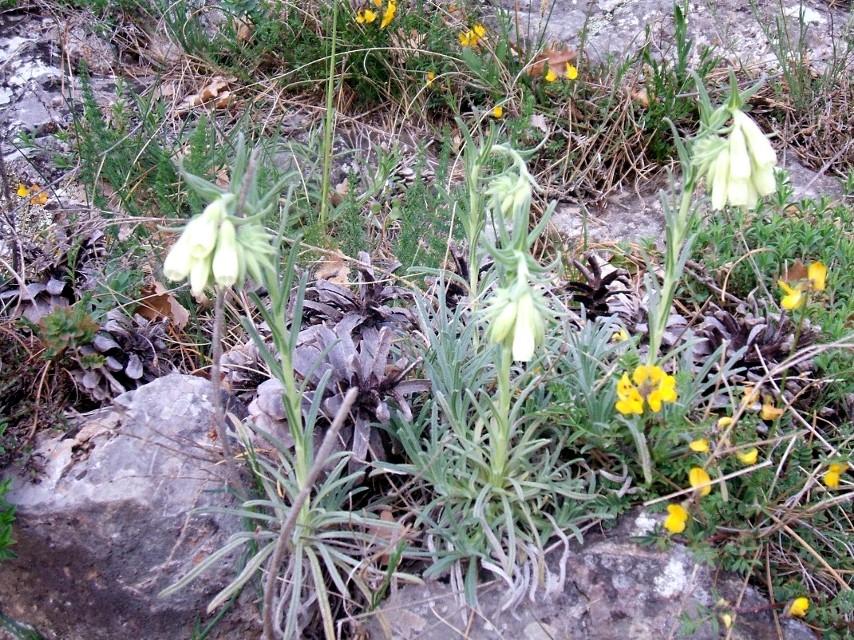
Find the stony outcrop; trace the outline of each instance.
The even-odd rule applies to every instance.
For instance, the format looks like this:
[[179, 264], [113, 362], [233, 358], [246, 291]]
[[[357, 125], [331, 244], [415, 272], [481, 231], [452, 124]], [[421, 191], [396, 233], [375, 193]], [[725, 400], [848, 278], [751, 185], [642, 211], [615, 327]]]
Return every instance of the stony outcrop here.
[[[236, 575], [235, 566], [220, 566], [169, 599], [157, 596], [217, 548], [241, 525], [236, 519], [194, 513], [192, 509], [229, 504], [218, 445], [208, 436], [213, 423], [209, 381], [178, 374], [167, 376], [117, 398], [116, 408], [84, 422], [77, 431], [42, 443], [33, 457], [44, 465], [36, 483], [17, 475], [7, 499], [18, 506], [14, 529], [18, 559], [2, 563], [0, 585], [0, 608], [7, 617], [30, 624], [48, 640], [172, 640], [191, 637], [197, 619], [204, 627], [206, 603]], [[255, 629], [256, 611], [251, 602], [241, 602], [216, 624], [209, 638], [250, 638], [261, 634]]]
[[[464, 597], [442, 581], [402, 587], [385, 602], [368, 623], [370, 640], [521, 640], [658, 640], [687, 637], [697, 640], [716, 640], [727, 635], [720, 614], [730, 612], [734, 621], [731, 640], [778, 640], [779, 636], [765, 596], [736, 576], [723, 573], [696, 561], [685, 547], [677, 544], [666, 550], [636, 543], [633, 538], [650, 532], [658, 517], [637, 511], [603, 536], [591, 536], [584, 544], [573, 547], [560, 562], [565, 562], [565, 586], [551, 598], [537, 596], [501, 613], [501, 605], [506, 596], [504, 585], [496, 583], [482, 587], [478, 594], [480, 612], [473, 612], [462, 603]], [[780, 618], [784, 640], [811, 640], [815, 638], [807, 626], [797, 620]], [[717, 605], [719, 598], [725, 598], [731, 605]], [[560, 568], [552, 563], [553, 574], [560, 574]], [[737, 608], [751, 613], [736, 613]]]

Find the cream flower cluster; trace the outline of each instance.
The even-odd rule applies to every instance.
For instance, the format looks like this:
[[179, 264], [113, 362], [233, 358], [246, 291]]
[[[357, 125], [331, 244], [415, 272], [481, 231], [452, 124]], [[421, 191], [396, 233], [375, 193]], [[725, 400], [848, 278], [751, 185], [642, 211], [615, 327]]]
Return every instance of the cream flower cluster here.
[[545, 332], [545, 303], [541, 294], [531, 286], [525, 256], [520, 251], [516, 280], [511, 286], [497, 290], [486, 312], [486, 316], [489, 322], [488, 337], [492, 342], [511, 348], [513, 360], [524, 362], [532, 360], [537, 347], [543, 343]]
[[774, 171], [777, 160], [775, 151], [766, 137], [753, 120], [739, 109], [731, 109], [733, 123], [728, 137], [712, 136], [700, 139], [694, 149], [694, 163], [700, 174], [706, 177], [707, 190], [711, 191], [712, 209], [719, 210], [726, 205], [753, 208], [759, 197], [771, 194], [777, 189]]
[[229, 209], [235, 201], [234, 193], [225, 193], [206, 206], [202, 214], [191, 219], [167, 256], [163, 266], [164, 274], [170, 281], [180, 281], [189, 277], [192, 293], [198, 297], [210, 283], [211, 279], [219, 286], [227, 287], [242, 283], [248, 273], [255, 281], [262, 282], [264, 269], [272, 268], [271, 256], [274, 252], [267, 232], [258, 225], [245, 220], [236, 220], [229, 215]]

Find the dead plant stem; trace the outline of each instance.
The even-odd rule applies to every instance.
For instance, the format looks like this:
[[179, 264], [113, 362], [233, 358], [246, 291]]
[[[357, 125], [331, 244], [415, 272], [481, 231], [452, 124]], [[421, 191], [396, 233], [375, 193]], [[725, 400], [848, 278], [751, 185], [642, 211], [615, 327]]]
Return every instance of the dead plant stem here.
[[265, 640], [275, 640], [273, 633], [273, 601], [279, 570], [286, 550], [294, 530], [299, 515], [331, 453], [339, 432], [343, 425], [358, 394], [358, 388], [351, 388], [346, 394], [340, 407], [325, 435], [316, 455], [306, 480], [292, 504], [288, 516], [283, 524], [272, 556], [267, 568], [267, 574], [264, 591], [263, 624], [263, 636]]

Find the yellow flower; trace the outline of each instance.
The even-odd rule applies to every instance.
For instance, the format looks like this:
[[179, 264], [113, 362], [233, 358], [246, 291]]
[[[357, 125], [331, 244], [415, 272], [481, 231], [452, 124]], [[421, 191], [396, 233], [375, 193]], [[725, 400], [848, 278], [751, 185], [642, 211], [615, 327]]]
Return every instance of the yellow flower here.
[[672, 504], [667, 507], [668, 515], [664, 522], [664, 528], [669, 532], [675, 534], [682, 533], [685, 529], [689, 515], [686, 509], [681, 504]]
[[717, 429], [722, 430], [729, 426], [733, 423], [733, 418], [726, 416], [719, 418], [716, 424], [717, 425]]
[[503, 106], [499, 105], [497, 105], [492, 109], [491, 114], [494, 118], [499, 119], [503, 117], [504, 109], [503, 111]]
[[730, 629], [733, 624], [733, 616], [729, 613], [721, 613], [719, 615], [722, 623], [726, 629]]
[[618, 385], [617, 391], [619, 400], [616, 405], [616, 409], [624, 415], [635, 414], [642, 414], [644, 400], [651, 410], [656, 413], [661, 410], [662, 402], [673, 402], [678, 398], [675, 389], [675, 378], [671, 375], [666, 374], [661, 367], [641, 365], [635, 369], [632, 376], [634, 384], [629, 380], [628, 374], [624, 374]]
[[567, 62], [565, 66], [566, 68], [564, 75], [568, 80], [575, 80], [578, 76], [578, 71], [576, 67]]
[[474, 25], [472, 30], [476, 37], [480, 39], [486, 36], [487, 32], [486, 28], [482, 24], [478, 23]]
[[613, 333], [611, 337], [611, 342], [618, 343], [623, 342], [629, 340], [629, 335], [625, 328], [623, 328], [618, 331]]
[[382, 5], [382, 0], [372, 0], [374, 6], [379, 7]]
[[24, 184], [19, 183], [16, 193], [17, 196], [21, 198], [25, 198], [29, 195], [30, 191]]
[[544, 77], [545, 81], [551, 83], [555, 82], [558, 78], [557, 74], [551, 69], [550, 70], [549, 68]]
[[360, 24], [367, 24], [371, 23], [375, 21], [377, 17], [377, 13], [375, 11], [368, 9], [363, 9], [358, 12], [356, 16], [356, 22]]
[[693, 467], [689, 473], [689, 482], [692, 488], [702, 487], [699, 490], [701, 496], [706, 496], [710, 494], [712, 489], [711, 486], [702, 486], [710, 484], [711, 479], [707, 472], [703, 469], [699, 467]]
[[808, 598], [804, 597], [798, 597], [793, 600], [788, 609], [788, 615], [796, 617], [804, 617], [809, 609], [810, 605]]
[[689, 442], [689, 447], [692, 451], [700, 453], [704, 453], [708, 452], [710, 448], [709, 441], [706, 439], [697, 439]]
[[823, 263], [819, 261], [809, 265], [808, 270], [808, 276], [810, 283], [811, 289], [817, 291], [821, 292], [825, 290], [825, 284], [827, 269]]
[[476, 44], [477, 38], [473, 31], [469, 30], [458, 35], [461, 46], [466, 47], [471, 47]]
[[436, 77], [436, 73], [433, 71], [428, 71], [426, 75], [427, 80], [426, 85], [427, 87], [431, 86]]
[[807, 301], [800, 286], [792, 287], [782, 280], [778, 281], [779, 286], [783, 289], [786, 294], [781, 301], [781, 305], [788, 310], [793, 310], [801, 307]]
[[780, 418], [784, 413], [783, 409], [775, 407], [771, 400], [766, 400], [762, 406], [760, 413], [761, 420], [771, 421]]
[[752, 465], [756, 463], [758, 458], [758, 449], [754, 447], [746, 451], [736, 454], [737, 458], [743, 463], [747, 465]]
[[384, 13], [380, 27], [382, 29], [386, 28], [394, 18], [396, 11], [396, 2], [393, 0], [389, 0], [385, 13]]
[[828, 488], [835, 489], [839, 488], [841, 476], [846, 470], [846, 465], [838, 463], [829, 464], [827, 472], [823, 475], [823, 482]]

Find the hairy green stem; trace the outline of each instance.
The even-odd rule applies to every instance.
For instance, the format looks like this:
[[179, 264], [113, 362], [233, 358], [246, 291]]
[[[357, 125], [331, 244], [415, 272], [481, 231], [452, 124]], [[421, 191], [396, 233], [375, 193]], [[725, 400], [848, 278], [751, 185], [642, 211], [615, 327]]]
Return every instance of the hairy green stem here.
[[510, 411], [512, 400], [510, 385], [512, 358], [511, 348], [505, 345], [500, 345], [498, 349], [499, 355], [499, 366], [497, 378], [498, 408], [497, 413], [493, 416], [494, 426], [491, 436], [491, 446], [492, 450], [491, 463], [491, 483], [498, 488], [503, 487], [506, 473], [507, 459], [511, 436], [511, 426]]

